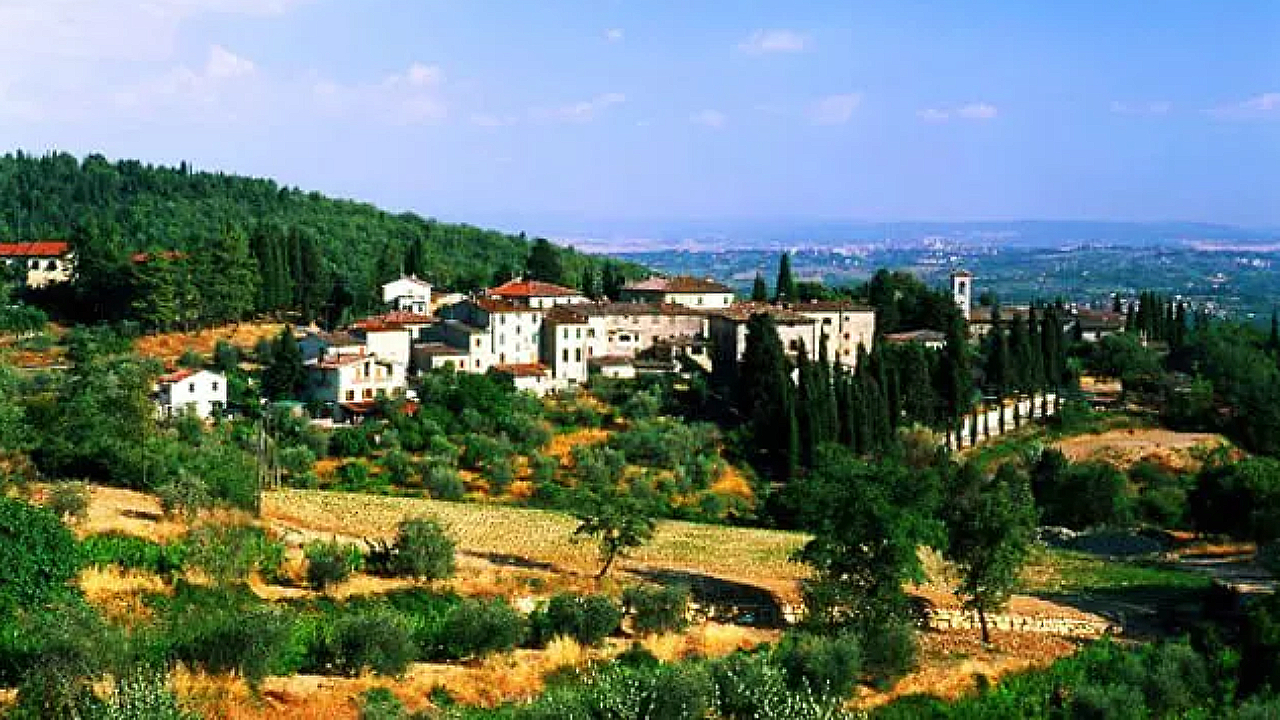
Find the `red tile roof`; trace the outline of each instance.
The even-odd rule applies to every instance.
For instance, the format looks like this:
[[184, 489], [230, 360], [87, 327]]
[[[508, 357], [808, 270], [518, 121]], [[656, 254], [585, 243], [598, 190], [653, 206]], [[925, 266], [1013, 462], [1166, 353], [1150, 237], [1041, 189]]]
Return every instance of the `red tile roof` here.
[[505, 364], [493, 366], [493, 371], [511, 375], [514, 377], [545, 377], [548, 371], [547, 367], [539, 363], [529, 363], [525, 364]]
[[0, 243], [0, 257], [48, 257], [52, 258], [64, 256], [70, 252], [70, 243], [59, 241], [36, 241], [23, 243]]
[[493, 297], [473, 298], [475, 305], [490, 313], [517, 312], [540, 312], [525, 305], [517, 305], [509, 300]]
[[167, 251], [162, 251], [155, 253], [140, 252], [131, 255], [131, 261], [136, 264], [145, 263], [151, 261], [152, 259], [159, 258], [169, 261], [183, 260], [187, 258], [188, 254], [184, 252], [171, 250]]
[[519, 297], [523, 298], [536, 297], [564, 297], [580, 295], [580, 291], [550, 283], [531, 280], [512, 280], [488, 291], [489, 295], [497, 297]]
[[645, 280], [629, 283], [623, 287], [624, 291], [641, 292], [692, 293], [733, 293], [732, 288], [708, 278], [698, 278], [690, 276], [676, 276], [671, 278], [651, 277]]
[[165, 384], [180, 382], [200, 372], [196, 369], [185, 368], [162, 376], [158, 379], [158, 383]]

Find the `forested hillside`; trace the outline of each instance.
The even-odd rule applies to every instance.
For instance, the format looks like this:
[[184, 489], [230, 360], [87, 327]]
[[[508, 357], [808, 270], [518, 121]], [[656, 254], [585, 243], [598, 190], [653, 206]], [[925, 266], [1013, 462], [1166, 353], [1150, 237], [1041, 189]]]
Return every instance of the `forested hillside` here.
[[[275, 181], [191, 170], [185, 163], [174, 169], [127, 160], [113, 163], [95, 154], [81, 161], [66, 153], [34, 157], [20, 152], [0, 158], [0, 242], [42, 238], [69, 239], [76, 245], [83, 270], [104, 272], [107, 276], [85, 279], [95, 302], [59, 304], [100, 316], [81, 319], [127, 319], [157, 293], [141, 289], [156, 278], [142, 278], [127, 298], [118, 284], [138, 251], [176, 250], [190, 258], [194, 276], [217, 270], [210, 255], [249, 249], [259, 269], [251, 310], [312, 310], [335, 294], [357, 312], [372, 305], [377, 285], [403, 272], [413, 272], [444, 288], [468, 290], [489, 284], [495, 277], [524, 272], [531, 248], [525, 237], [419, 217], [411, 213], [391, 214], [368, 204], [336, 199], [279, 185]], [[636, 266], [562, 250], [556, 269], [560, 277], [546, 279], [576, 286], [593, 277], [637, 271]], [[234, 256], [224, 264], [237, 265]]]

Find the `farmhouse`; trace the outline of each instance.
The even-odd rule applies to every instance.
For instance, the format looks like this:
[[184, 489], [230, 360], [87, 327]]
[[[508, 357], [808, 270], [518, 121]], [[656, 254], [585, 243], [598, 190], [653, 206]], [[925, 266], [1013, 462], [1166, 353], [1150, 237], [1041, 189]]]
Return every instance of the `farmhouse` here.
[[304, 365], [308, 369], [309, 381], [308, 392], [309, 400], [322, 404], [336, 421], [342, 422], [365, 413], [371, 404], [382, 398], [398, 398], [404, 396], [407, 385], [404, 363], [364, 353], [350, 354], [333, 353], [307, 361]]
[[497, 287], [489, 289], [486, 294], [489, 298], [503, 300], [519, 306], [535, 309], [548, 309], [557, 305], [586, 303], [590, 300], [575, 290], [551, 283], [529, 280], [513, 280]]
[[74, 253], [68, 242], [58, 241], [36, 241], [20, 243], [0, 243], [0, 262], [4, 263], [11, 269], [19, 271], [25, 269], [24, 283], [28, 287], [37, 288], [56, 283], [69, 282], [74, 276]]
[[432, 287], [429, 283], [414, 276], [410, 275], [401, 277], [385, 284], [381, 287], [383, 303], [392, 310], [424, 314], [430, 312], [432, 299]]
[[191, 413], [202, 419], [208, 419], [221, 413], [227, 403], [227, 382], [225, 376], [219, 373], [205, 370], [184, 369], [160, 377], [153, 390], [152, 399], [156, 406], [158, 416], [164, 418], [174, 417], [186, 413]]
[[734, 293], [732, 288], [708, 278], [697, 278], [689, 276], [677, 276], [672, 278], [651, 277], [646, 280], [628, 283], [621, 290], [621, 300], [625, 301], [676, 304], [694, 308], [712, 309], [729, 307], [734, 301]]

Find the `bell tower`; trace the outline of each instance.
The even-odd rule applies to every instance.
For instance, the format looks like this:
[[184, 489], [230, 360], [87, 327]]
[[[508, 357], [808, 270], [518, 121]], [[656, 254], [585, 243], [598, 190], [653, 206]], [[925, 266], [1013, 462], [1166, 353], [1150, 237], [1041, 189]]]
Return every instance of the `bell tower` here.
[[972, 288], [973, 274], [965, 270], [960, 269], [952, 272], [950, 276], [953, 299], [961, 311], [966, 321], [970, 320], [970, 312], [972, 305]]

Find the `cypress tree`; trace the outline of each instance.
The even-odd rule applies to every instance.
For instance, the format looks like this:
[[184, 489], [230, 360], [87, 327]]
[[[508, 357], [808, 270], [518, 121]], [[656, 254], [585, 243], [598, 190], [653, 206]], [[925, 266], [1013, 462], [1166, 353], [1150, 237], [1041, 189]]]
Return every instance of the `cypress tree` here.
[[[1280, 349], [1280, 318], [1278, 318], [1277, 312], [1274, 308], [1271, 316], [1270, 331], [1268, 343], [1268, 347], [1273, 353]], [[1185, 324], [1185, 305], [1179, 305], [1179, 313], [1183, 316]]]
[[1134, 305], [1131, 301], [1126, 308], [1125, 328], [1125, 332], [1135, 334], [1139, 332]]
[[583, 294], [588, 298], [594, 300], [598, 298], [598, 293], [596, 287], [595, 278], [592, 266], [589, 263], [584, 265], [582, 272], [580, 283], [580, 288]]
[[736, 398], [739, 407], [748, 418], [749, 426], [757, 451], [757, 463], [780, 481], [787, 481], [792, 477], [798, 457], [799, 435], [795, 403], [795, 389], [790, 380], [790, 365], [772, 317], [766, 313], [755, 313], [748, 321], [744, 353], [739, 374]]
[[754, 302], [768, 302], [768, 291], [764, 280], [760, 272], [756, 272], [751, 293], [751, 300]]
[[792, 274], [789, 253], [784, 252], [781, 256], [779, 263], [779, 269], [775, 289], [775, 302], [795, 302], [797, 298], [796, 286]]
[[971, 402], [972, 390], [972, 378], [970, 369], [966, 323], [960, 313], [953, 313], [947, 327], [941, 373], [941, 394], [946, 404], [946, 424], [948, 437], [959, 428], [959, 418], [966, 413]]
[[809, 360], [807, 349], [802, 340], [798, 349], [797, 358], [798, 367], [797, 372], [798, 381], [796, 394], [797, 416], [797, 425], [801, 457], [800, 464], [807, 468], [812, 468], [819, 440], [817, 436], [819, 431], [815, 426], [814, 403], [817, 388], [813, 365]]
[[821, 339], [817, 364], [815, 369], [818, 390], [816, 395], [818, 434], [819, 442], [833, 442], [837, 439], [839, 424], [836, 407], [834, 382], [831, 362], [828, 355], [829, 338], [824, 334]]

